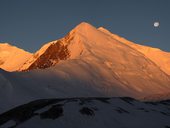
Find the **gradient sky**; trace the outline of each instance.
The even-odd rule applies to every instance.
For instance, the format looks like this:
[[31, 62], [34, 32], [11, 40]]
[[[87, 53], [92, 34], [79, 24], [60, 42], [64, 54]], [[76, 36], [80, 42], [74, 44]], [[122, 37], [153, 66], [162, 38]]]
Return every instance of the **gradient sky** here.
[[[109, 30], [113, 33], [117, 34], [137, 43], [159, 48], [166, 51], [170, 51], [170, 0], [0, 0], [0, 42], [7, 42], [11, 44], [19, 47], [31, 52], [34, 52], [40, 48], [44, 44], [50, 41], [58, 39], [62, 37], [78, 24], [83, 21], [87, 22], [97, 27], [103, 26]], [[160, 27], [156, 28], [152, 27], [155, 20], [160, 22]]]

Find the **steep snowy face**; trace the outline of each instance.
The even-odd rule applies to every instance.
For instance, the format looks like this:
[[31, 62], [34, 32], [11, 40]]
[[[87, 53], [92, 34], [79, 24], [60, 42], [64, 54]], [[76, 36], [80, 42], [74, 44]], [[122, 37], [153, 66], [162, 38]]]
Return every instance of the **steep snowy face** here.
[[19, 69], [24, 63], [27, 60], [32, 56], [32, 54], [25, 51], [14, 46], [12, 46], [7, 43], [0, 43], [0, 68], [1, 68], [7, 71], [15, 71]]
[[70, 59], [74, 59], [80, 55], [81, 54], [82, 54], [84, 47], [81, 41], [77, 35], [73, 30], [72, 32], [68, 33], [65, 37], [59, 40], [53, 41], [46, 44], [31, 57], [19, 70], [26, 70], [39, 69], [43, 69], [54, 66], [55, 65], [61, 61], [64, 60]]
[[113, 34], [106, 29], [102, 27], [101, 27], [97, 29], [109, 35], [118, 41], [120, 41], [120, 42], [125, 44], [131, 47], [145, 55], [147, 57], [160, 67], [161, 69], [162, 70], [169, 75], [170, 75], [170, 53], [166, 52], [163, 51], [157, 48], [154, 48], [150, 47], [137, 44], [133, 43], [134, 42], [129, 41], [126, 39], [119, 36], [115, 34]]

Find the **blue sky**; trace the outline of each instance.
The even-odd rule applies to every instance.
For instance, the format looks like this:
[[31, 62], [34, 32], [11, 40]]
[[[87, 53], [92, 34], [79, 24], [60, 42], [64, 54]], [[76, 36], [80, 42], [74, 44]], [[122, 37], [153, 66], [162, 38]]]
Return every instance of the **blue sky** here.
[[[84, 21], [89, 23], [97, 27], [103, 26], [109, 30], [113, 33], [117, 34], [137, 43], [159, 48], [166, 51], [170, 51], [170, 0], [83, 0], [18, 0], [0, 0], [0, 42], [7, 42], [13, 45], [15, 45], [28, 51], [34, 52], [40, 48], [44, 44], [50, 41], [58, 39], [62, 37], [66, 34], [79, 23]], [[156, 21], [160, 21], [160, 25], [158, 28], [154, 28], [152, 24]]]

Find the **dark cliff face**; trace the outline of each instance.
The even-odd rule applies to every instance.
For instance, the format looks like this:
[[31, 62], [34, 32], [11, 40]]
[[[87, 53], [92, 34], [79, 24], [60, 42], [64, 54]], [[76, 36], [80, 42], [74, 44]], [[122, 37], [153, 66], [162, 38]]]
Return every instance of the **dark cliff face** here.
[[35, 69], [44, 69], [55, 65], [61, 60], [65, 60], [69, 58], [70, 56], [70, 51], [68, 50], [68, 46], [71, 42], [73, 39], [75, 34], [73, 32], [72, 34], [68, 33], [65, 37], [57, 41], [49, 46], [44, 53], [40, 56], [37, 55], [39, 54], [34, 54], [34, 58], [37, 59], [25, 70], [23, 70], [23, 71]]
[[67, 60], [65, 59], [69, 58], [70, 54], [68, 49], [67, 46], [69, 45], [65, 45], [61, 42], [63, 41], [58, 41], [55, 43], [50, 45], [46, 51], [38, 58], [37, 59], [28, 69], [28, 70], [37, 69], [44, 69], [52, 66], [59, 62], [59, 60]]

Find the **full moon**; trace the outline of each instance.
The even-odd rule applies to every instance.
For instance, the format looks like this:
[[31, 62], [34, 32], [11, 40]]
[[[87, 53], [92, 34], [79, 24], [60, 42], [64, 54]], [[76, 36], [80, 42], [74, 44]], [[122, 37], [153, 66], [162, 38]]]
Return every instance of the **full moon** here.
[[160, 23], [158, 22], [154, 22], [154, 27], [159, 27]]

